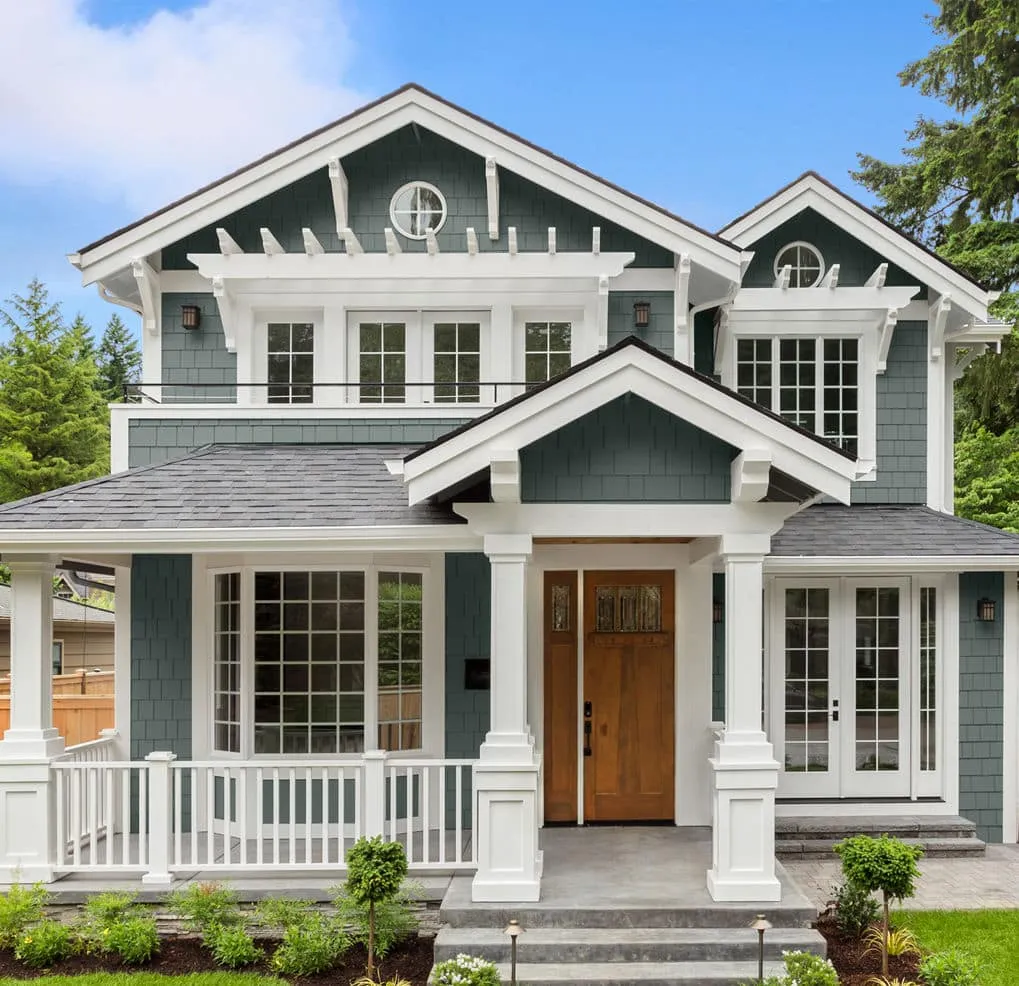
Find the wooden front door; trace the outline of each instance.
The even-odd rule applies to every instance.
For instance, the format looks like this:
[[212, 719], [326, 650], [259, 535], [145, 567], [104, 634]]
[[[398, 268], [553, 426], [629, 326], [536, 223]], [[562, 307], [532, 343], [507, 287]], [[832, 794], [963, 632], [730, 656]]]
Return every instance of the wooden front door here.
[[674, 573], [668, 571], [584, 572], [584, 817], [587, 822], [674, 820], [674, 612]]

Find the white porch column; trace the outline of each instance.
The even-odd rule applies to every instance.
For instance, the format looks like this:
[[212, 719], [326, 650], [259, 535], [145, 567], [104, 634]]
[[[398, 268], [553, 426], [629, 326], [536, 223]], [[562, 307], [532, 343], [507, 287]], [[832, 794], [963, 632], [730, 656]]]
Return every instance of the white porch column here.
[[0, 882], [51, 880], [54, 830], [54, 798], [50, 780], [49, 760], [63, 752], [64, 741], [52, 724], [52, 581], [56, 560], [50, 556], [8, 557], [4, 558], [11, 571], [12, 606], [11, 627], [11, 700], [10, 725], [0, 743]]
[[530, 535], [486, 535], [485, 547], [491, 566], [491, 724], [474, 771], [475, 804], [474, 837], [477, 841], [478, 870], [472, 885], [472, 900], [482, 902], [534, 902], [540, 898], [541, 853], [538, 849], [538, 786], [539, 766], [526, 719], [527, 638], [527, 565], [532, 547]]
[[706, 878], [709, 891], [715, 901], [779, 901], [781, 894], [775, 871], [774, 841], [775, 803], [778, 769], [771, 745], [762, 729], [763, 558], [770, 548], [770, 536], [743, 536], [722, 538], [726, 583], [726, 728], [711, 761], [714, 775], [713, 808], [713, 859]]

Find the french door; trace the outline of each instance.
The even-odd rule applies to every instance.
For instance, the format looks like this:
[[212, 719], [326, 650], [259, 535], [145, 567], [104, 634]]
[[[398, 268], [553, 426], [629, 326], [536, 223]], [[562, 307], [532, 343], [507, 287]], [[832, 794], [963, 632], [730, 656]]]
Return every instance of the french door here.
[[[924, 736], [913, 722], [913, 697], [923, 676], [933, 681], [933, 655], [928, 644], [934, 615], [927, 589], [916, 589], [909, 579], [782, 580], [775, 580], [770, 612], [771, 696], [770, 734], [782, 769], [778, 794], [787, 797], [905, 797], [913, 793], [913, 751], [918, 742], [929, 742], [935, 718], [926, 714], [922, 690], [920, 715], [929, 726]], [[915, 644], [918, 638], [923, 642], [921, 669]], [[931, 764], [921, 757], [920, 768]]]

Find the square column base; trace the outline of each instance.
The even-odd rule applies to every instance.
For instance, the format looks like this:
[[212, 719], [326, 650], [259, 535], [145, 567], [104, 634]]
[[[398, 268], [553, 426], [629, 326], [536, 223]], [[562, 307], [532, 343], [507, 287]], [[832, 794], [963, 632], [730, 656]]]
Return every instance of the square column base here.
[[484, 757], [475, 765], [473, 773], [476, 809], [474, 837], [477, 841], [478, 870], [472, 884], [472, 902], [531, 903], [539, 901], [542, 859], [538, 844], [538, 790], [539, 766], [530, 746], [518, 747], [519, 759], [515, 762], [485, 762]]
[[775, 872], [775, 790], [777, 786], [778, 764], [772, 759], [770, 744], [761, 744], [757, 763], [748, 762], [747, 748], [740, 750], [739, 763], [725, 763], [724, 741], [718, 744], [715, 757], [710, 760], [714, 773], [713, 808], [714, 814], [712, 867], [707, 874], [707, 888], [713, 900], [720, 902], [778, 902], [781, 898], [781, 886]]
[[48, 761], [21, 763], [0, 760], [0, 882], [51, 882], [54, 878], [55, 800]]

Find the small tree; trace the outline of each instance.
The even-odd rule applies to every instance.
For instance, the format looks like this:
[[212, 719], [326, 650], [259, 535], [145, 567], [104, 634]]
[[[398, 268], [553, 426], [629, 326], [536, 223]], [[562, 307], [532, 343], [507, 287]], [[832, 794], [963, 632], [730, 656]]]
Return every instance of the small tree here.
[[379, 836], [359, 838], [347, 854], [348, 873], [345, 885], [346, 895], [358, 905], [368, 909], [367, 975], [373, 978], [375, 974], [375, 942], [376, 906], [394, 900], [399, 893], [408, 869], [406, 853], [402, 845], [396, 842], [386, 842]]
[[125, 389], [128, 385], [138, 383], [140, 379], [142, 360], [137, 340], [118, 314], [112, 314], [102, 336], [97, 353], [100, 389], [108, 401], [119, 402], [125, 400]]
[[891, 900], [903, 900], [915, 894], [915, 879], [921, 875], [916, 861], [923, 855], [922, 847], [910, 845], [886, 835], [879, 838], [858, 835], [836, 844], [833, 849], [839, 855], [846, 880], [871, 892], [881, 892], [883, 902], [882, 949], [882, 973], [886, 978], [889, 972], [888, 963], [889, 906]]

